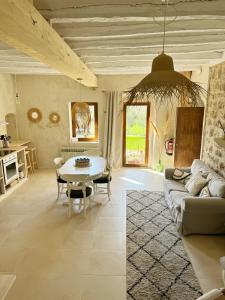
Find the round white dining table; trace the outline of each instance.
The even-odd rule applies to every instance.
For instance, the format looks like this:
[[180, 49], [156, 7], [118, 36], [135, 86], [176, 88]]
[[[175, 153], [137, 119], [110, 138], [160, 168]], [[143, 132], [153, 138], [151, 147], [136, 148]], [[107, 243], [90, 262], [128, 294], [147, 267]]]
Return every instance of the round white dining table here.
[[[97, 178], [100, 177], [105, 170], [106, 166], [106, 162], [105, 158], [96, 156], [76, 156], [78, 157], [73, 157], [67, 160], [64, 165], [60, 168], [59, 168], [58, 172], [63, 178], [63, 175], [79, 175], [77, 176], [83, 175], [87, 175], [92, 180]], [[78, 158], [89, 158], [90, 160], [90, 166], [86, 167], [76, 167], [75, 164], [75, 159], [77, 159]]]

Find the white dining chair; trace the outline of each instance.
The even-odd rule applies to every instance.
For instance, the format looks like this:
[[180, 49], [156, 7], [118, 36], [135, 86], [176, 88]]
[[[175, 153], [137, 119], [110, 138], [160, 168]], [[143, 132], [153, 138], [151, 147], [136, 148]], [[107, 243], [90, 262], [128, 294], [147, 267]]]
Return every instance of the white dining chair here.
[[61, 157], [57, 157], [53, 160], [54, 166], [55, 164], [56, 174], [57, 186], [58, 190], [57, 199], [56, 199], [57, 201], [60, 200], [62, 194], [65, 194], [67, 187], [67, 182], [61, 178], [58, 172], [59, 168], [63, 165], [64, 161], [65, 160]]
[[[76, 175], [72, 174], [70, 175], [60, 175], [61, 178], [67, 182], [67, 192], [66, 192], [68, 199], [68, 216], [71, 217], [73, 210], [73, 205], [79, 205], [79, 211], [83, 207], [84, 216], [86, 216], [86, 212], [89, 205], [90, 207], [90, 198], [92, 194], [92, 189], [91, 185], [89, 181], [89, 176], [85, 175]], [[74, 203], [75, 198], [76, 199], [80, 199], [79, 203]]]
[[[94, 192], [97, 193], [102, 194], [106, 194], [108, 195], [108, 199], [110, 200], [111, 192], [111, 187], [110, 185], [112, 180], [111, 171], [111, 167], [107, 167], [105, 172], [101, 175], [102, 176], [98, 178], [94, 180], [93, 179], [94, 188]], [[101, 188], [104, 189], [106, 188], [108, 190], [105, 192], [99, 192], [98, 188], [100, 187], [97, 185], [101, 185]]]

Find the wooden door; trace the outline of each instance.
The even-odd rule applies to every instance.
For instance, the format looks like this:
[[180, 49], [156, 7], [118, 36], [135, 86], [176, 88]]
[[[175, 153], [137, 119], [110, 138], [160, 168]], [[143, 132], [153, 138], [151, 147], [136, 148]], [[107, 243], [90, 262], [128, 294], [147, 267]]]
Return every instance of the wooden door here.
[[174, 163], [175, 167], [187, 167], [191, 166], [193, 160], [200, 158], [201, 145], [202, 135], [203, 122], [204, 112], [204, 107], [178, 107], [177, 110], [176, 131], [175, 148], [175, 152]]

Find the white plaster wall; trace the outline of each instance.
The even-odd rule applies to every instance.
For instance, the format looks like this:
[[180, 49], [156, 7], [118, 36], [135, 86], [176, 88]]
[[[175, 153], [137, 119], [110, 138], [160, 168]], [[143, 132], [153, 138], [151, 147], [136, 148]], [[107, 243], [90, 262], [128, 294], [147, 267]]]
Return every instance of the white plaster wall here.
[[[102, 135], [103, 112], [104, 112], [103, 106], [104, 102], [103, 100], [104, 94], [98, 89], [93, 90], [80, 85], [74, 81], [64, 76], [18, 76], [18, 91], [21, 99], [21, 103], [18, 107], [18, 120], [19, 134], [20, 138], [31, 140], [37, 148], [40, 167], [52, 167], [53, 158], [59, 155], [61, 146], [70, 144], [69, 117], [69, 102], [74, 101], [80, 101], [80, 94], [83, 101], [98, 102], [99, 110], [99, 126], [100, 130], [99, 135]], [[33, 107], [38, 108], [42, 113], [42, 120], [36, 124], [29, 121], [27, 117], [27, 111]], [[56, 125], [50, 123], [48, 118], [50, 113], [57, 112], [61, 118], [60, 123]]]
[[[12, 75], [4, 74], [0, 74], [0, 121], [5, 121], [5, 118], [6, 114], [11, 113], [16, 113], [15, 95], [16, 93], [15, 92], [14, 79]], [[6, 134], [6, 126], [0, 126], [0, 134]]]
[[[80, 86], [74, 81], [64, 76], [25, 76], [17, 76], [17, 84], [21, 103], [17, 108], [19, 133], [20, 138], [31, 139], [37, 148], [40, 167], [52, 167], [53, 158], [59, 155], [61, 145], [67, 145], [70, 143], [69, 128], [69, 116], [68, 103], [72, 101], [78, 101], [80, 93]], [[104, 120], [105, 95], [103, 91], [116, 90], [125, 91], [131, 88], [139, 82], [145, 76], [141, 75], [119, 76], [99, 76], [98, 81], [99, 87], [95, 89], [91, 89], [81, 86], [82, 101], [89, 101], [98, 102], [99, 110], [99, 120], [100, 138], [102, 137]], [[43, 118], [41, 122], [37, 124], [31, 123], [27, 118], [27, 111], [32, 107], [36, 107], [40, 109], [43, 114]], [[152, 129], [150, 136], [150, 164], [153, 168], [158, 161], [157, 150], [155, 143], [154, 134]], [[165, 109], [161, 109], [157, 118], [154, 109], [154, 104], [151, 104], [151, 120], [162, 125], [165, 113]], [[48, 117], [50, 113], [55, 111], [59, 113], [61, 117], [61, 121], [58, 126], [50, 124]], [[172, 166], [172, 159], [163, 155], [165, 166]], [[174, 124], [173, 115], [170, 123]], [[173, 126], [169, 129], [173, 131]]]
[[[209, 73], [209, 65], [204, 65], [206, 66], [202, 66], [201, 70], [195, 71], [193, 71], [191, 76], [191, 80], [197, 83], [203, 87], [206, 91], [208, 91]], [[207, 100], [207, 94], [202, 98], [204, 105], [205, 106], [206, 106]]]
[[137, 84], [140, 80], [144, 78], [145, 75], [109, 75], [107, 76], [99, 76], [98, 79], [98, 84], [100, 89], [105, 90], [111, 90], [126, 91], [130, 89]]

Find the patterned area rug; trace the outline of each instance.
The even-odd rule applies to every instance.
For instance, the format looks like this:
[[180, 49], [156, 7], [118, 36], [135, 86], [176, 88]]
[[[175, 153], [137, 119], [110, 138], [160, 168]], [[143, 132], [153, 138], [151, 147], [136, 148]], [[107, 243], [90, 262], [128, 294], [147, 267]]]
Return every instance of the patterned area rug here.
[[201, 289], [193, 270], [189, 259], [185, 251], [181, 240], [177, 232], [164, 199], [163, 193], [159, 192], [141, 191], [127, 191], [127, 299], [144, 300], [164, 300], [168, 299], [175, 300], [193, 300], [201, 296]]

